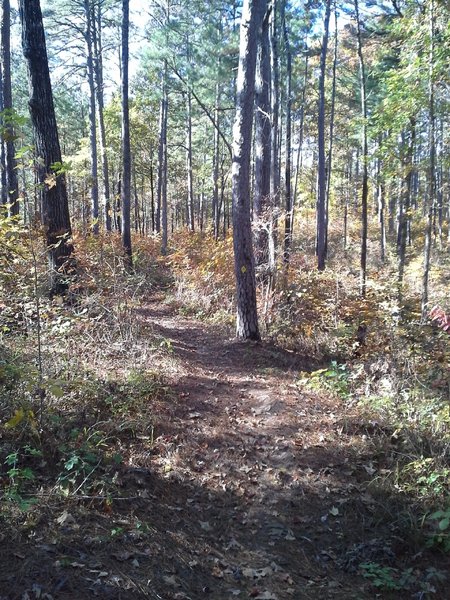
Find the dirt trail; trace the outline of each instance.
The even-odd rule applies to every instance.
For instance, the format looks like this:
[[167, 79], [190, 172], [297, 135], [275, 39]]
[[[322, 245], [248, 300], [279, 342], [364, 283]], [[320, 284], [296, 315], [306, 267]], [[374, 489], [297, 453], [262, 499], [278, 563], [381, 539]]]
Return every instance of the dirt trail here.
[[358, 563], [365, 560], [383, 560], [391, 550], [371, 532], [371, 512], [375, 501], [366, 491], [363, 483], [372, 464], [365, 458], [361, 440], [344, 433], [342, 408], [336, 400], [299, 389], [295, 382], [298, 371], [310, 368], [307, 360], [265, 344], [245, 343], [226, 338], [220, 329], [172, 314], [158, 306], [149, 306], [140, 313], [168, 343], [181, 373], [175, 385], [177, 400], [170, 410], [166, 434], [162, 436], [160, 454], [151, 461], [150, 467], [157, 465], [167, 480], [186, 486], [181, 497], [174, 500], [178, 533], [192, 551], [188, 575], [180, 571], [173, 574], [174, 591], [161, 592], [161, 598], [259, 598], [263, 599], [314, 598], [373, 598], [366, 581], [354, 574]]
[[[121, 493], [109, 506], [93, 501], [54, 504], [13, 541], [2, 542], [0, 584], [0, 600], [72, 600], [97, 597], [110, 600], [146, 598], [169, 600], [226, 600], [251, 598], [262, 600], [375, 598], [373, 587], [357, 573], [360, 562], [387, 564], [410, 552], [392, 527], [379, 519], [379, 509], [385, 500], [368, 492], [365, 483], [377, 469], [372, 447], [368, 447], [364, 430], [353, 424], [339, 400], [297, 387], [297, 372], [311, 368], [308, 360], [266, 344], [238, 342], [216, 327], [176, 314], [157, 300], [136, 311], [137, 322], [165, 347], [164, 372], [170, 367], [173, 394], [153, 407], [155, 425], [152, 439], [137, 439], [124, 431], [121, 441], [125, 460], [114, 479]], [[146, 367], [151, 372], [159, 367], [154, 355]]]

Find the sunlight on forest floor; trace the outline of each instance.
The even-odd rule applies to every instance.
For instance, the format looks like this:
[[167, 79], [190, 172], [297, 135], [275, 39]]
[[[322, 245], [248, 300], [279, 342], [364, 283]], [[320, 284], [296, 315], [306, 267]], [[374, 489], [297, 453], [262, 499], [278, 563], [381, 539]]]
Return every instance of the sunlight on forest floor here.
[[[365, 302], [360, 301], [353, 275], [344, 270], [316, 273], [305, 256], [295, 253], [289, 274], [263, 307], [265, 334], [262, 344], [233, 341], [231, 244], [184, 234], [177, 239], [180, 248], [164, 265], [149, 241], [136, 242], [136, 265], [133, 275], [123, 271], [119, 247], [112, 237], [77, 239], [78, 275], [67, 298], [39, 299], [39, 314], [25, 259], [14, 263], [14, 285], [6, 276], [2, 283], [1, 405], [2, 568], [0, 587], [7, 597], [71, 598], [76, 597], [197, 599], [208, 593], [213, 598], [253, 597], [262, 599], [307, 598], [396, 598], [400, 592], [443, 598], [449, 542], [448, 508], [449, 388], [448, 375], [449, 335], [431, 324], [419, 327], [413, 303], [408, 316], [395, 325], [392, 315], [393, 296], [384, 282], [389, 274], [380, 272]], [[42, 373], [37, 368], [37, 326], [40, 330]]]

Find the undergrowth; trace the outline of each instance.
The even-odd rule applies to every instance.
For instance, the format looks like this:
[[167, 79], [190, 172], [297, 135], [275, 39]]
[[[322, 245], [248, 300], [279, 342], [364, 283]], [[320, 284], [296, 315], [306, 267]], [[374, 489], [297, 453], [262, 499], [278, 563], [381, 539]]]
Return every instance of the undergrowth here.
[[[0, 299], [0, 476], [1, 488], [0, 509], [4, 520], [13, 523], [23, 513], [52, 498], [75, 498], [98, 502], [107, 511], [119, 493], [120, 465], [133, 463], [135, 453], [150, 453], [160, 425], [154, 418], [153, 407], [169, 403], [173, 393], [162, 368], [148, 371], [149, 362], [159, 365], [158, 356], [171, 354], [170, 342], [139, 317], [140, 307], [151, 294], [158, 293], [162, 302], [172, 289], [179, 312], [224, 324], [233, 323], [234, 301], [234, 278], [231, 236], [220, 242], [207, 235], [179, 233], [171, 240], [175, 249], [166, 260], [160, 259], [158, 239], [134, 239], [134, 271], [125, 270], [119, 239], [114, 235], [75, 237], [77, 272], [67, 297], [48, 298], [45, 293], [46, 279], [42, 249], [34, 262], [29, 240], [39, 249], [34, 233], [3, 217], [0, 223], [1, 258]], [[370, 489], [381, 489], [393, 498], [408, 497], [410, 515], [403, 519], [419, 546], [450, 552], [450, 383], [449, 379], [450, 337], [436, 322], [421, 326], [413, 286], [405, 286], [402, 311], [398, 305], [397, 290], [392, 288], [392, 264], [379, 269], [364, 300], [359, 297], [357, 275], [344, 263], [318, 274], [311, 257], [298, 250], [293, 253], [289, 270], [279, 269], [275, 291], [259, 286], [258, 299], [264, 337], [284, 349], [314, 359], [322, 368], [297, 374], [296, 385], [336, 396], [349, 416], [342, 424], [343, 433], [360, 430], [377, 460]], [[408, 586], [415, 574], [368, 562], [363, 573], [376, 586], [398, 591]], [[435, 276], [435, 291], [445, 316], [450, 308], [442, 302], [444, 279]], [[30, 269], [35, 271], [37, 288], [30, 276]]]

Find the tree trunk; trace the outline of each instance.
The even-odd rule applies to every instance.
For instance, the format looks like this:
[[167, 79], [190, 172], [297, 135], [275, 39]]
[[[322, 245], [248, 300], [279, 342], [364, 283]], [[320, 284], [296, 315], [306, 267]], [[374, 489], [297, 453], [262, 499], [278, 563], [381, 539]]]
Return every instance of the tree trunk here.
[[162, 80], [161, 93], [159, 123], [158, 146], [157, 182], [156, 214], [155, 217], [155, 231], [160, 234], [161, 228], [161, 214], [162, 198], [163, 180], [164, 166], [163, 162], [164, 158], [164, 133], [166, 126], [165, 103], [165, 88], [166, 84], [165, 79], [165, 72], [163, 72]]
[[329, 25], [331, 6], [331, 0], [327, 0], [325, 9], [324, 30], [321, 53], [320, 66], [319, 93], [318, 118], [318, 180], [317, 215], [317, 251], [318, 268], [320, 271], [325, 269], [326, 249], [326, 189], [327, 185], [326, 164], [325, 135], [325, 86], [326, 64], [329, 30]]
[[337, 70], [338, 50], [338, 14], [335, 0], [334, 3], [334, 49], [332, 75], [332, 83], [331, 104], [329, 130], [329, 142], [326, 171], [327, 175], [326, 192], [326, 207], [325, 211], [326, 215], [325, 240], [325, 257], [327, 256], [328, 252], [329, 213], [331, 184], [332, 163], [334, 136], [334, 124], [336, 96], [336, 90], [337, 78], [336, 74]]
[[267, 269], [269, 258], [269, 243], [268, 239], [269, 229], [268, 219], [272, 218], [269, 213], [270, 195], [271, 138], [270, 109], [270, 68], [269, 45], [269, 27], [268, 14], [266, 14], [262, 27], [261, 39], [257, 54], [257, 62], [255, 78], [255, 104], [256, 108], [255, 119], [255, 179], [253, 203], [254, 217], [256, 221], [255, 255], [256, 265]]
[[92, 222], [93, 220], [92, 230], [94, 234], [98, 234], [99, 230], [98, 172], [97, 159], [97, 140], [96, 117], [96, 105], [95, 94], [94, 71], [93, 46], [92, 35], [92, 23], [95, 18], [90, 0], [84, 0], [84, 8], [86, 23], [86, 28], [84, 34], [87, 52], [87, 71], [89, 91], [89, 113], [90, 135], [91, 167], [90, 188], [91, 188]]
[[69, 287], [66, 275], [69, 265], [69, 258], [73, 250], [70, 237], [71, 231], [66, 184], [64, 173], [59, 174], [55, 165], [61, 165], [61, 155], [51, 85], [42, 16], [39, 0], [20, 0], [19, 7], [22, 26], [22, 44], [24, 56], [27, 62], [30, 97], [29, 106], [35, 141], [37, 158], [36, 167], [40, 188], [42, 215], [42, 221], [45, 228], [50, 280], [50, 292], [54, 294], [63, 292]]
[[191, 93], [188, 87], [186, 95], [186, 153], [187, 188], [188, 221], [189, 228], [193, 233], [195, 229], [194, 191], [193, 190], [193, 170], [192, 147], [192, 104]]
[[360, 279], [360, 291], [362, 298], [366, 295], [367, 261], [367, 247], [368, 225], [367, 205], [368, 199], [368, 148], [367, 125], [367, 107], [365, 66], [363, 56], [362, 46], [361, 25], [358, 0], [354, 0], [356, 21], [357, 23], [357, 42], [360, 73], [361, 114], [362, 118], [362, 128], [361, 132], [362, 142], [362, 176], [361, 213], [361, 246]]
[[[218, 126], [214, 128], [213, 168], [212, 179], [213, 185], [212, 208], [213, 232], [214, 238], [217, 240], [219, 236], [220, 222], [219, 190], [219, 128], [219, 114], [220, 92], [220, 85], [218, 81], [216, 83], [215, 108], [214, 119]], [[219, 58], [217, 67], [219, 68], [220, 65]]]
[[122, 159], [123, 163], [121, 193], [122, 223], [122, 244], [125, 252], [127, 268], [132, 268], [131, 224], [130, 214], [131, 196], [131, 157], [130, 136], [129, 113], [129, 90], [128, 73], [129, 51], [129, 0], [122, 0], [122, 109]]
[[6, 177], [6, 186], [7, 202], [10, 206], [10, 215], [19, 215], [18, 186], [18, 181], [16, 165], [14, 139], [15, 139], [12, 98], [11, 73], [10, 32], [10, 23], [11, 17], [10, 4], [10, 0], [2, 0], [1, 50], [2, 58], [2, 89], [3, 101], [2, 105], [4, 130], [2, 136], [5, 141]]
[[305, 110], [306, 90], [308, 76], [309, 58], [308, 52], [306, 53], [305, 62], [305, 68], [302, 91], [302, 95], [300, 113], [299, 136], [299, 147], [297, 155], [295, 181], [294, 190], [293, 207], [294, 207], [297, 199], [297, 195], [299, 175], [302, 168], [302, 161], [303, 157], [302, 152], [304, 133], [304, 122]]
[[285, 12], [285, 2], [283, 2], [283, 12], [282, 16], [284, 45], [286, 57], [286, 89], [287, 99], [286, 104], [285, 161], [285, 226], [283, 259], [285, 264], [289, 264], [290, 251], [292, 240], [293, 212], [292, 184], [291, 180], [292, 164], [292, 153], [291, 134], [292, 128], [291, 119], [292, 97], [292, 58], [287, 26]]
[[[165, 85], [163, 91], [163, 113], [164, 117], [163, 121], [162, 138], [162, 161], [161, 184], [161, 224], [162, 234], [161, 251], [162, 255], [167, 255], [168, 231], [168, 213], [167, 190], [167, 129], [168, 107], [168, 94], [167, 85]], [[165, 72], [167, 71], [167, 67], [165, 65]]]
[[425, 235], [424, 258], [422, 280], [421, 315], [422, 322], [426, 321], [429, 310], [429, 275], [431, 259], [432, 231], [432, 225], [436, 194], [435, 173], [436, 154], [435, 131], [435, 102], [434, 79], [434, 61], [435, 11], [435, 7], [434, 0], [430, 0], [429, 9], [429, 73], [428, 94], [429, 126], [428, 137], [429, 161], [428, 180], [427, 209], [428, 211]]
[[404, 272], [406, 261], [406, 251], [410, 214], [411, 196], [413, 173], [413, 161], [415, 141], [415, 131], [416, 127], [415, 118], [410, 118], [410, 135], [404, 168], [405, 172], [405, 179], [403, 193], [400, 202], [401, 208], [398, 232], [397, 253], [398, 251], [398, 291], [399, 299], [401, 302], [403, 284]]
[[101, 33], [102, 15], [101, 11], [102, 7], [102, 3], [98, 3], [97, 13], [92, 20], [93, 30], [92, 29], [94, 52], [94, 70], [98, 116], [100, 149], [103, 179], [103, 200], [105, 224], [106, 231], [112, 231], [112, 213], [110, 193], [109, 166], [106, 145], [106, 133], [104, 119], [104, 95], [102, 54], [103, 50]]
[[267, 0], [244, 0], [241, 19], [239, 61], [236, 91], [236, 115], [233, 130], [233, 153], [232, 176], [233, 208], [233, 235], [235, 264], [237, 317], [236, 333], [239, 338], [256, 340], [260, 338], [257, 315], [256, 288], [250, 214], [250, 164], [256, 60], [258, 40], [267, 4]]
[[275, 257], [277, 242], [277, 229], [278, 225], [277, 212], [279, 206], [280, 194], [280, 167], [279, 152], [280, 148], [279, 139], [279, 108], [280, 104], [279, 97], [280, 93], [279, 84], [279, 62], [278, 49], [277, 12], [278, 0], [272, 0], [272, 8], [270, 22], [270, 58], [271, 80], [271, 118], [272, 122], [271, 137], [271, 160], [270, 183], [270, 194], [272, 213], [270, 216], [269, 231], [269, 236], [273, 236], [273, 241], [269, 246], [274, 250], [269, 256], [269, 268], [272, 278], [272, 286], [275, 285], [275, 276], [276, 272]]

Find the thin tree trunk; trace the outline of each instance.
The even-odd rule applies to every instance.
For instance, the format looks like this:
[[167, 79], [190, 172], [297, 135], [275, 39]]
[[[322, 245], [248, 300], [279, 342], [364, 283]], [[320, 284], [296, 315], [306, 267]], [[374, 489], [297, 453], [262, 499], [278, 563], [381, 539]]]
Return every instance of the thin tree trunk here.
[[97, 115], [98, 119], [99, 131], [100, 150], [103, 180], [103, 199], [105, 226], [107, 232], [112, 231], [112, 226], [109, 169], [106, 142], [106, 134], [104, 118], [104, 95], [103, 72], [102, 51], [103, 53], [101, 32], [102, 16], [102, 3], [99, 3], [97, 9], [97, 15], [94, 8], [94, 16], [92, 22], [93, 28], [92, 33], [93, 37], [94, 57], [94, 73], [95, 79]]
[[[213, 185], [212, 210], [213, 232], [214, 238], [217, 240], [219, 236], [220, 222], [219, 191], [219, 132], [218, 127], [214, 127], [213, 167], [213, 171], [212, 175]], [[220, 92], [220, 85], [218, 81], [216, 83], [215, 106], [214, 119], [218, 126], [219, 124], [219, 114]], [[221, 63], [218, 61], [218, 69]]]
[[332, 163], [334, 136], [334, 125], [336, 94], [336, 87], [337, 79], [336, 75], [338, 55], [338, 14], [335, 0], [334, 3], [334, 49], [332, 75], [332, 87], [331, 104], [329, 130], [329, 146], [328, 151], [326, 173], [327, 173], [326, 192], [326, 205], [325, 248], [325, 257], [327, 256], [328, 252], [329, 213], [331, 184]]
[[187, 182], [187, 194], [188, 216], [188, 221], [189, 229], [194, 233], [195, 227], [194, 193], [193, 188], [193, 170], [192, 147], [192, 104], [190, 91], [188, 88], [186, 95], [186, 126], [186, 160]]
[[382, 262], [385, 262], [386, 256], [386, 239], [385, 216], [385, 185], [382, 179], [382, 163], [380, 158], [378, 161], [377, 193], [378, 213], [378, 217], [380, 229], [380, 258]]
[[366, 294], [367, 266], [367, 247], [368, 225], [367, 203], [368, 201], [368, 148], [367, 125], [367, 108], [365, 67], [362, 48], [361, 24], [359, 10], [359, 4], [358, 0], [354, 0], [355, 13], [357, 24], [357, 41], [360, 76], [360, 84], [362, 127], [361, 133], [362, 141], [362, 182], [361, 205], [361, 246], [360, 279], [360, 292], [363, 298]]
[[404, 168], [405, 168], [405, 178], [403, 195], [400, 201], [401, 209], [399, 222], [397, 250], [398, 254], [398, 291], [400, 302], [402, 298], [404, 273], [406, 261], [406, 249], [410, 216], [411, 196], [413, 173], [413, 161], [415, 141], [415, 134], [416, 124], [414, 118], [410, 118], [410, 133], [408, 146]]
[[269, 246], [268, 235], [269, 225], [268, 221], [271, 217], [268, 212], [270, 197], [271, 136], [270, 114], [270, 100], [269, 96], [270, 86], [269, 28], [269, 14], [265, 15], [262, 27], [261, 39], [258, 49], [255, 82], [255, 103], [256, 107], [255, 122], [255, 173], [253, 203], [254, 217], [257, 223], [255, 245], [255, 259], [258, 266], [267, 268], [269, 257]]
[[434, 79], [434, 55], [435, 51], [434, 47], [435, 25], [435, 5], [434, 0], [430, 0], [429, 9], [429, 85], [428, 93], [429, 127], [428, 137], [429, 155], [428, 188], [427, 200], [428, 208], [427, 222], [425, 234], [424, 257], [422, 280], [421, 315], [422, 322], [426, 321], [429, 310], [429, 275], [431, 259], [432, 231], [433, 214], [435, 207], [436, 190], [435, 177], [436, 148], [435, 139], [435, 102]]
[[5, 144], [6, 148], [6, 180], [7, 202], [10, 206], [10, 214], [15, 216], [19, 215], [20, 210], [18, 198], [18, 182], [14, 140], [15, 139], [12, 97], [11, 72], [10, 31], [11, 12], [9, 0], [2, 0], [1, 50], [2, 58], [2, 92], [3, 100], [2, 104], [4, 132], [2, 137], [6, 140]]
[[292, 149], [291, 138], [292, 126], [291, 119], [292, 97], [292, 58], [285, 12], [285, 2], [284, 0], [282, 17], [283, 23], [283, 34], [286, 59], [286, 92], [287, 96], [286, 105], [286, 113], [285, 118], [286, 126], [285, 139], [286, 139], [285, 148], [285, 224], [283, 260], [286, 265], [289, 263], [292, 240], [293, 214], [292, 180], [291, 182], [292, 172]]
[[302, 152], [304, 133], [304, 120], [305, 110], [306, 90], [308, 74], [309, 58], [308, 52], [306, 52], [305, 63], [305, 68], [303, 84], [302, 89], [302, 96], [300, 114], [299, 137], [299, 149], [297, 154], [296, 171], [294, 190], [293, 206], [295, 206], [297, 198], [298, 183], [299, 177], [300, 172], [302, 168], [303, 156]]
[[92, 38], [92, 22], [95, 18], [90, 0], [84, 0], [84, 8], [86, 23], [86, 28], [84, 34], [87, 52], [87, 71], [89, 91], [89, 113], [90, 135], [91, 169], [90, 186], [91, 190], [92, 220], [92, 230], [94, 234], [98, 234], [99, 230], [99, 208], [98, 191], [97, 140], [96, 117], [96, 99], [94, 77], [93, 43]]
[[277, 11], [279, 0], [272, 0], [272, 7], [270, 23], [270, 48], [271, 94], [270, 99], [272, 126], [271, 131], [271, 160], [270, 183], [270, 194], [272, 213], [270, 216], [269, 229], [269, 237], [272, 236], [273, 238], [268, 247], [273, 251], [269, 253], [269, 269], [272, 279], [271, 285], [275, 288], [277, 234], [278, 222], [277, 213], [280, 201], [280, 165], [279, 154], [280, 150], [279, 137], [279, 115], [280, 99], [278, 42]]
[[164, 134], [166, 126], [166, 121], [167, 117], [165, 114], [165, 89], [166, 85], [165, 76], [165, 71], [163, 71], [161, 92], [162, 96], [160, 102], [159, 130], [158, 139], [158, 154], [157, 177], [157, 200], [155, 224], [155, 231], [160, 234], [161, 228], [161, 217], [162, 195], [163, 185], [164, 163]]
[[150, 164], [149, 168], [150, 170], [149, 174], [150, 180], [150, 194], [151, 208], [150, 206], [151, 212], [151, 230], [153, 234], [155, 231], [155, 212], [154, 189], [154, 180], [153, 157], [153, 148], [151, 148], [150, 153]]
[[318, 193], [317, 202], [317, 245], [316, 249], [318, 265], [320, 271], [325, 269], [326, 251], [326, 189], [327, 185], [326, 166], [325, 133], [325, 90], [326, 62], [329, 32], [329, 23], [331, 8], [331, 0], [327, 0], [325, 9], [324, 28], [322, 43], [320, 66], [318, 117], [318, 166], [317, 189]]
[[126, 266], [131, 269], [132, 263], [131, 224], [131, 157], [130, 134], [129, 111], [129, 84], [128, 77], [129, 55], [129, 0], [122, 0], [122, 91], [122, 159], [123, 163], [122, 174], [121, 199], [122, 217], [122, 243], [125, 253]]
[[[162, 171], [161, 175], [162, 179], [161, 184], [161, 226], [162, 232], [161, 251], [162, 255], [167, 255], [168, 233], [168, 212], [167, 189], [167, 129], [168, 107], [168, 94], [167, 85], [165, 85], [163, 91], [163, 111], [164, 117], [162, 135]], [[165, 70], [167, 75], [167, 66], [165, 65]], [[166, 81], [166, 74], [164, 78]]]

